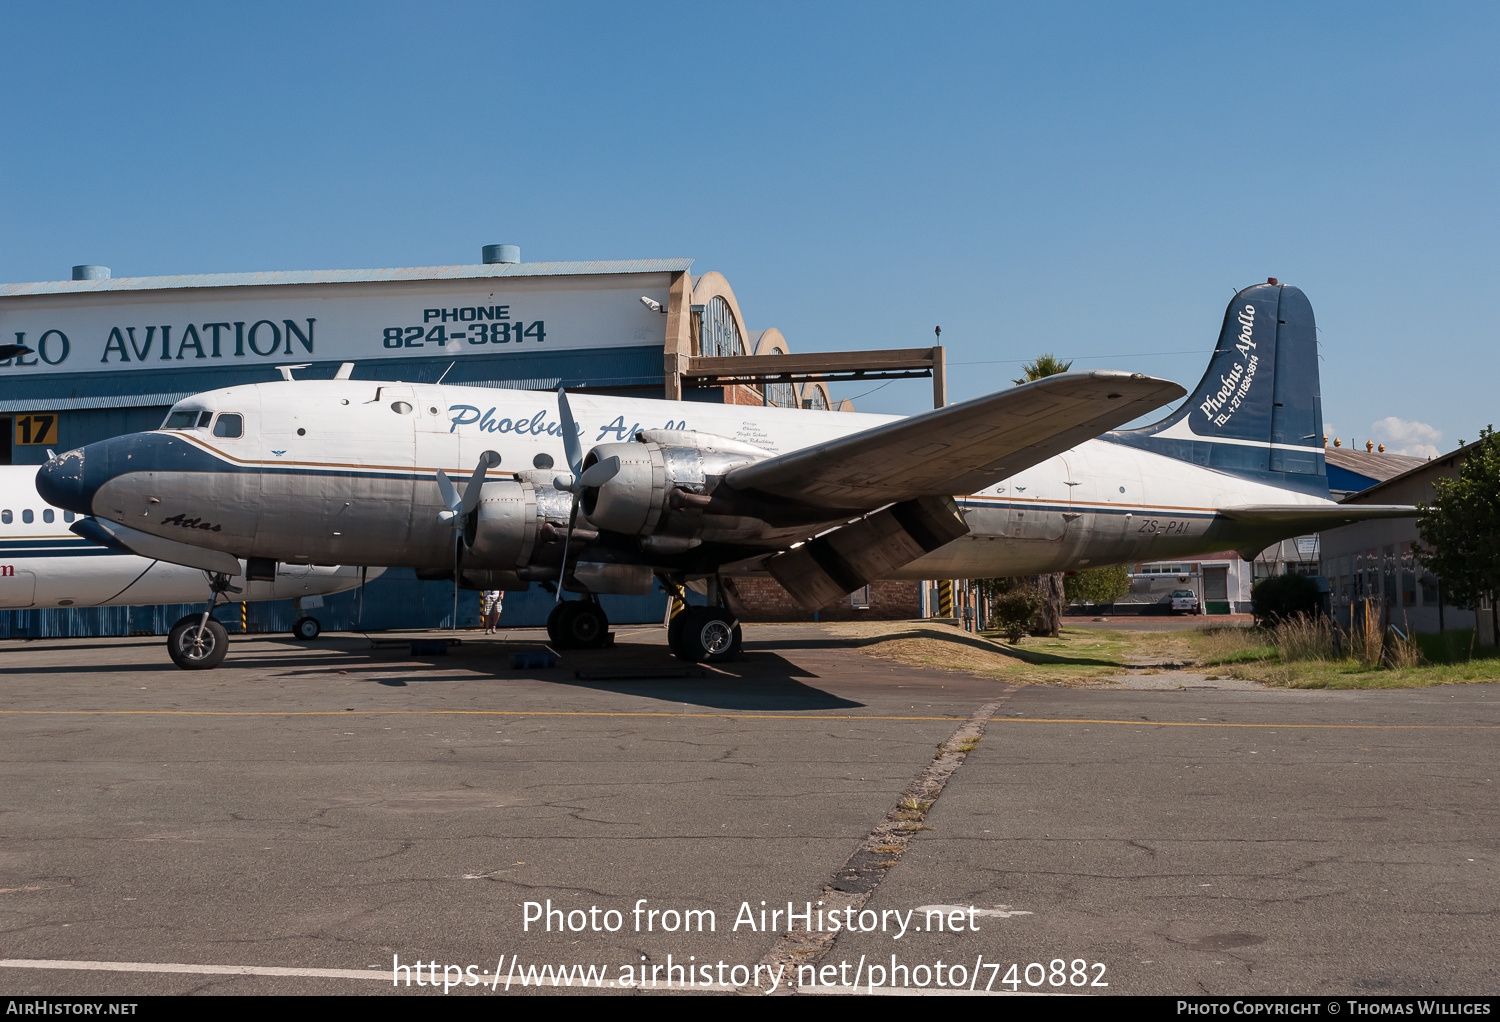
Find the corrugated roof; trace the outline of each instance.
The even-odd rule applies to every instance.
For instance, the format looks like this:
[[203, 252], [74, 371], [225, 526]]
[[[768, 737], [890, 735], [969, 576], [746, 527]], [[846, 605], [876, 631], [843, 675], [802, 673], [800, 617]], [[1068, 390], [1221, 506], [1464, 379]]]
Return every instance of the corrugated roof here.
[[274, 285], [351, 283], [379, 281], [458, 280], [545, 276], [677, 272], [687, 271], [694, 262], [691, 258], [615, 260], [462, 265], [402, 268], [198, 274], [150, 277], [119, 277], [100, 280], [62, 281], [0, 284], [0, 297], [123, 291]]
[[1462, 447], [1433, 459], [1407, 459], [1419, 461], [1416, 466], [1389, 477], [1364, 490], [1343, 499], [1340, 503], [1352, 504], [1367, 503], [1379, 503], [1372, 498], [1378, 493], [1418, 475], [1427, 470], [1432, 470], [1434, 475], [1443, 474], [1463, 461], [1468, 455], [1470, 448]]
[[1427, 459], [1394, 454], [1366, 452], [1341, 448], [1326, 447], [1324, 451], [1326, 462], [1376, 482], [1384, 481], [1426, 464]]

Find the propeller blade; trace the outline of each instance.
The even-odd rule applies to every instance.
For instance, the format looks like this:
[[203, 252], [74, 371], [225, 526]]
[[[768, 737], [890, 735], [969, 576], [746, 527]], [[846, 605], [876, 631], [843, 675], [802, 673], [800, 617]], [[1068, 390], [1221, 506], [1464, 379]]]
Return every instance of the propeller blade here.
[[465, 489], [458, 511], [461, 518], [467, 517], [479, 504], [487, 470], [500, 464], [501, 456], [492, 449], [482, 452], [478, 463]]
[[579, 433], [564, 388], [559, 385], [558, 392], [559, 413], [562, 430], [562, 437], [569, 466], [575, 478], [580, 474], [583, 458]]
[[568, 553], [572, 532], [576, 522], [579, 504], [579, 497], [577, 491], [575, 490], [570, 513], [568, 530], [566, 534], [560, 572], [557, 587], [556, 603], [562, 603], [564, 583], [568, 570]]
[[21, 344], [0, 344], [0, 360], [9, 360], [18, 356], [25, 355], [33, 353], [33, 349]]
[[459, 576], [461, 555], [462, 533], [455, 533], [454, 544], [453, 583], [453, 604], [452, 629], [456, 631], [457, 627], [457, 617], [460, 580]]
[[441, 468], [436, 471], [436, 478], [441, 497], [445, 505], [452, 514], [456, 515], [461, 505], [461, 501], [456, 489], [447, 475]]
[[614, 477], [622, 469], [619, 456], [613, 456], [595, 464], [583, 472], [578, 481], [579, 488], [588, 487], [596, 488], [602, 486]]

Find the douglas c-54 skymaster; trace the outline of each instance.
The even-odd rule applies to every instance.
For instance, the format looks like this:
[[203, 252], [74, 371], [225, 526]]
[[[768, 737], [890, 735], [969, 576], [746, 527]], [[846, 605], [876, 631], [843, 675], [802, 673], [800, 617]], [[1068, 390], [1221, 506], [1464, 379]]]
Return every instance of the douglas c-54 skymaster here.
[[[706, 581], [709, 604], [676, 614], [668, 634], [675, 653], [691, 661], [735, 656], [741, 636], [724, 594], [724, 579], [768, 572], [809, 609], [875, 580], [1009, 576], [1236, 549], [1249, 557], [1275, 540], [1365, 518], [1411, 516], [1412, 507], [1343, 506], [1329, 500], [1324, 464], [1313, 310], [1299, 289], [1274, 283], [1246, 288], [1231, 301], [1209, 370], [1188, 403], [1155, 425], [1125, 432], [1116, 427], [1185, 393], [1173, 382], [1122, 372], [1070, 372], [908, 418], [875, 415], [352, 380], [348, 365], [333, 380], [276, 382], [212, 391], [180, 402], [160, 430], [102, 441], [54, 458], [38, 472], [38, 488], [52, 503], [180, 545], [249, 559], [252, 572], [275, 562], [406, 566], [471, 587], [523, 588], [536, 581], [559, 591], [549, 630], [561, 646], [602, 642], [607, 625], [597, 593], [648, 593], [655, 579], [676, 593], [684, 583]], [[225, 415], [239, 416], [242, 429], [209, 429]], [[447, 475], [469, 476], [461, 492]]]

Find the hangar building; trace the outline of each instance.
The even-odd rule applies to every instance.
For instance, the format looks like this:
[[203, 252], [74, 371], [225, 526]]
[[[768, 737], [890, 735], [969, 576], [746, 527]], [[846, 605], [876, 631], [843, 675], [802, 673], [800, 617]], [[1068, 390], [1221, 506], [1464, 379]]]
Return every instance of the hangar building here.
[[[715, 271], [694, 278], [690, 259], [523, 263], [516, 245], [493, 245], [480, 264], [367, 270], [289, 271], [122, 278], [101, 267], [75, 266], [72, 280], [0, 285], [0, 340], [33, 350], [0, 363], [0, 464], [42, 464], [48, 449], [61, 451], [109, 437], [158, 427], [172, 403], [201, 391], [277, 379], [279, 366], [295, 365], [298, 378], [331, 378], [342, 362], [355, 362], [355, 378], [506, 388], [574, 390], [680, 400], [832, 408], [825, 382], [803, 379], [728, 381], [704, 366], [711, 357], [794, 357], [779, 329], [750, 329], [728, 280]], [[359, 593], [340, 593], [315, 612], [324, 628], [441, 627], [453, 623], [450, 582], [420, 582], [408, 571], [390, 571]], [[186, 609], [172, 608], [0, 608], [0, 635], [120, 634], [131, 631], [165, 631]], [[540, 624], [552, 598], [537, 590], [507, 596], [503, 621], [507, 625]], [[612, 621], [660, 621], [665, 597], [605, 597]], [[258, 631], [287, 630], [299, 612], [287, 603], [245, 605], [246, 628]], [[459, 625], [478, 623], [479, 597], [469, 592], [460, 603]], [[926, 368], [941, 395], [941, 369], [927, 352]]]

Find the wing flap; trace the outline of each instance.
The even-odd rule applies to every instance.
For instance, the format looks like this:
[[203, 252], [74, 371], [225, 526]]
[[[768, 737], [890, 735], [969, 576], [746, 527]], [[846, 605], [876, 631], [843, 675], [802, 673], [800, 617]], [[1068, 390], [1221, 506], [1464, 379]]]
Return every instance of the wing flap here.
[[970, 401], [935, 410], [736, 469], [725, 478], [732, 488], [832, 509], [862, 510], [921, 497], [972, 493], [1067, 450], [1185, 394], [1185, 389], [1170, 381], [1121, 372], [1096, 371], [1060, 374]]

